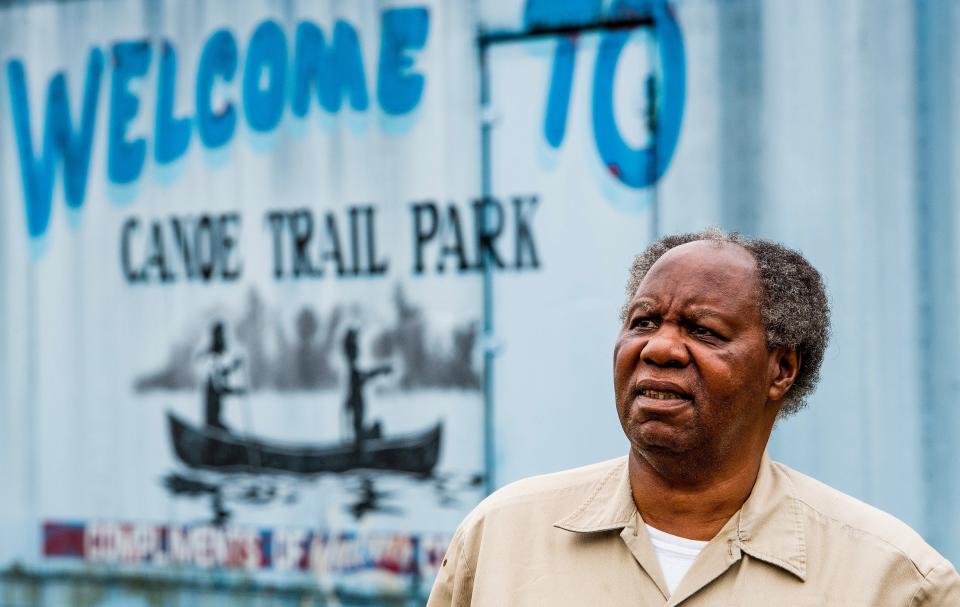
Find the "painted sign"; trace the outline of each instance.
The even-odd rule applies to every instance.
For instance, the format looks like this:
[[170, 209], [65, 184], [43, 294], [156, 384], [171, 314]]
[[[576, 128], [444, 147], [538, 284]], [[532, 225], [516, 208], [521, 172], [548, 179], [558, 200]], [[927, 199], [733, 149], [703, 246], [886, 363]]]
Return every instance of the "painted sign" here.
[[358, 534], [351, 531], [332, 535], [328, 532], [299, 528], [268, 530], [234, 526], [206, 525], [176, 527], [101, 521], [87, 524], [80, 523], [46, 522], [43, 529], [43, 554], [53, 558], [81, 558], [92, 564], [119, 565], [191, 566], [201, 569], [235, 569], [251, 572], [262, 570], [291, 571], [307, 571], [324, 581], [339, 575], [372, 570], [430, 578], [436, 575], [448, 541], [447, 535], [413, 536], [393, 534]]
[[[88, 50], [80, 115], [72, 115], [66, 74], [60, 70], [49, 78], [44, 105], [33, 103], [43, 109], [42, 137], [34, 137], [31, 127], [31, 102], [28, 93], [25, 58], [16, 56], [7, 61], [6, 70], [24, 192], [28, 232], [33, 239], [45, 235], [50, 219], [55, 172], [62, 162], [65, 204], [76, 210], [84, 206], [93, 143], [101, 103], [108, 103], [106, 133], [107, 177], [112, 184], [125, 185], [141, 178], [149, 150], [156, 165], [167, 166], [183, 158], [194, 141], [211, 150], [227, 146], [236, 135], [241, 118], [252, 133], [268, 133], [278, 129], [286, 111], [301, 120], [319, 109], [335, 115], [346, 98], [353, 111], [366, 112], [370, 104], [364, 60], [356, 24], [339, 18], [327, 33], [311, 19], [298, 22], [291, 40], [277, 21], [268, 18], [255, 26], [244, 49], [230, 28], [217, 29], [205, 37], [191, 82], [195, 105], [193, 115], [174, 113], [178, 75], [177, 43], [168, 38], [127, 40], [113, 43], [107, 50], [96, 45]], [[380, 110], [391, 117], [408, 114], [419, 105], [426, 79], [415, 68], [412, 53], [426, 46], [431, 15], [425, 6], [386, 9], [380, 13], [380, 46], [376, 72], [376, 98]], [[153, 129], [139, 135], [131, 135], [131, 127], [149, 96], [142, 89], [132, 90], [153, 69], [156, 73]], [[109, 98], [101, 101], [106, 56], [110, 59]], [[234, 82], [238, 86], [233, 95], [215, 93]], [[43, 141], [36, 151], [33, 140]]]
[[[517, 406], [494, 425], [507, 438], [511, 419], [524, 420], [548, 403], [537, 398], [563, 386], [535, 387], [520, 381], [563, 358], [562, 348], [530, 356], [527, 332], [550, 318], [531, 319], [529, 304], [576, 288], [567, 269], [573, 254], [603, 228], [631, 235], [648, 230], [646, 190], [667, 169], [679, 132], [683, 103], [683, 50], [674, 16], [659, 4], [650, 27], [486, 50], [500, 124], [484, 141], [475, 21], [465, 2], [295, 3], [282, 11], [270, 3], [116, 4], [93, 1], [3, 9], [0, 24], [27, 22], [0, 39], [0, 267], [0, 318], [7, 338], [0, 353], [0, 394], [12, 406], [0, 442], [18, 441], [28, 455], [3, 479], [16, 497], [0, 506], [4, 535], [0, 564], [51, 570], [86, 568], [154, 573], [234, 571], [267, 580], [280, 573], [330, 586], [355, 584], [374, 571], [377, 585], [429, 583], [456, 523], [483, 497], [490, 471], [483, 448], [484, 396]], [[537, 461], [537, 452], [507, 441], [494, 451], [510, 455], [504, 469]], [[623, 279], [616, 267], [582, 278], [581, 287], [606, 289]], [[585, 263], [628, 255], [636, 246], [627, 240], [620, 247], [580, 254]], [[491, 313], [505, 327], [496, 369], [484, 366], [498, 344], [489, 327]], [[652, 104], [641, 119], [619, 120], [623, 108], [640, 99]], [[61, 41], [38, 50], [31, 32], [55, 27]], [[491, 271], [495, 302], [485, 310], [483, 276]], [[649, 65], [641, 82], [631, 76], [638, 54]], [[657, 38], [661, 52], [647, 56], [642, 36]], [[483, 392], [491, 371], [503, 377], [493, 394]], [[592, 112], [576, 111], [586, 90], [592, 91]], [[574, 55], [594, 68], [574, 75]], [[546, 140], [554, 165], [534, 150]], [[583, 149], [598, 151], [586, 166], [578, 154]], [[544, 10], [532, 1], [526, 11], [532, 20]], [[496, 152], [485, 167], [483, 145]], [[653, 84], [646, 74], [671, 73]]]
[[7, 519], [27, 523], [2, 561], [49, 566], [146, 567], [157, 572], [187, 566], [205, 570], [288, 571], [339, 585], [369, 569], [394, 578], [429, 577], [454, 525], [483, 495], [480, 271], [484, 256], [506, 273], [538, 271], [535, 192], [482, 197], [470, 176], [480, 151], [458, 144], [477, 122], [469, 111], [446, 133], [436, 127], [446, 117], [449, 89], [470, 88], [475, 66], [446, 60], [449, 50], [471, 46], [467, 32], [437, 30], [436, 22], [464, 20], [454, 8], [422, 3], [391, 6], [308, 7], [288, 16], [259, 5], [208, 4], [198, 20], [185, 5], [141, 19], [152, 3], [115, 8], [102, 28], [90, 17], [100, 6], [92, 1], [63, 8], [35, 6], [7, 11], [3, 17], [48, 20], [73, 15], [71, 52], [32, 53], [26, 37], [4, 38], [0, 173], [4, 204], [4, 291], [32, 292], [35, 304], [9, 311], [4, 323], [29, 327], [29, 335], [10, 344], [25, 353], [5, 384], [5, 402], [24, 402], [32, 428], [23, 440], [44, 457], [28, 492]]

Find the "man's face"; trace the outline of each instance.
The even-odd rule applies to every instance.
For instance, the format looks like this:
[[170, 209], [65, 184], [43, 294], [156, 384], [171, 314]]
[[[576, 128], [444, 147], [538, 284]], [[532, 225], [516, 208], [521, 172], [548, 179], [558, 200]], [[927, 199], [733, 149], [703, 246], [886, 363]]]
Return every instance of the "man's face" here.
[[618, 413], [625, 432], [635, 450], [642, 454], [689, 454], [713, 460], [727, 456], [740, 446], [765, 444], [777, 410], [767, 404], [771, 381], [776, 373], [776, 356], [768, 350], [759, 305], [755, 263], [750, 253], [736, 244], [697, 241], [676, 247], [662, 256], [651, 268], [634, 295], [614, 350], [614, 384]]

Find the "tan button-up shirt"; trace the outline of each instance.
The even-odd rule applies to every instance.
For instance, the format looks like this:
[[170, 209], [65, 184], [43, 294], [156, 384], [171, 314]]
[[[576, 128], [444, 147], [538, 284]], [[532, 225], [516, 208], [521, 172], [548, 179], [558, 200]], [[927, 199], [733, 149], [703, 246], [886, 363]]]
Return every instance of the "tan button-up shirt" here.
[[452, 540], [428, 602], [428, 607], [475, 605], [497, 607], [524, 605], [610, 607], [620, 606], [843, 607], [960, 607], [960, 578], [952, 565], [923, 541], [921, 537], [897, 519], [764, 457], [754, 489], [742, 508], [705, 547], [673, 594], [669, 593], [655, 553], [631, 495], [625, 458], [573, 470], [524, 480], [501, 489], [482, 502], [461, 524]]

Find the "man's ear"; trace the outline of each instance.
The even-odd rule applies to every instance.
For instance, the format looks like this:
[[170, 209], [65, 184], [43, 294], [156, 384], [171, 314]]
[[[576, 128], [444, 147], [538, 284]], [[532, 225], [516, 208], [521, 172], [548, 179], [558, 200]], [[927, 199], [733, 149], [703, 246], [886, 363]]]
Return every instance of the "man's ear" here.
[[770, 352], [770, 386], [768, 392], [768, 400], [776, 402], [781, 401], [794, 382], [800, 368], [801, 360], [799, 352], [791, 348], [779, 347]]

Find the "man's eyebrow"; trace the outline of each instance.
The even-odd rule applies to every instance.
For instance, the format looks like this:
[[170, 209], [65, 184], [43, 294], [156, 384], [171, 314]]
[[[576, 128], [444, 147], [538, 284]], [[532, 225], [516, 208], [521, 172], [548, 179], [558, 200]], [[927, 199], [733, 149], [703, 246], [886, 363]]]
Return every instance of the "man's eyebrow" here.
[[638, 299], [631, 302], [631, 303], [628, 309], [628, 315], [632, 313], [639, 308], [648, 313], [652, 310], [654, 306], [653, 302], [647, 299]]
[[711, 317], [723, 318], [723, 314], [715, 310], [704, 308], [698, 308], [690, 311], [687, 315], [690, 319], [696, 321]]

